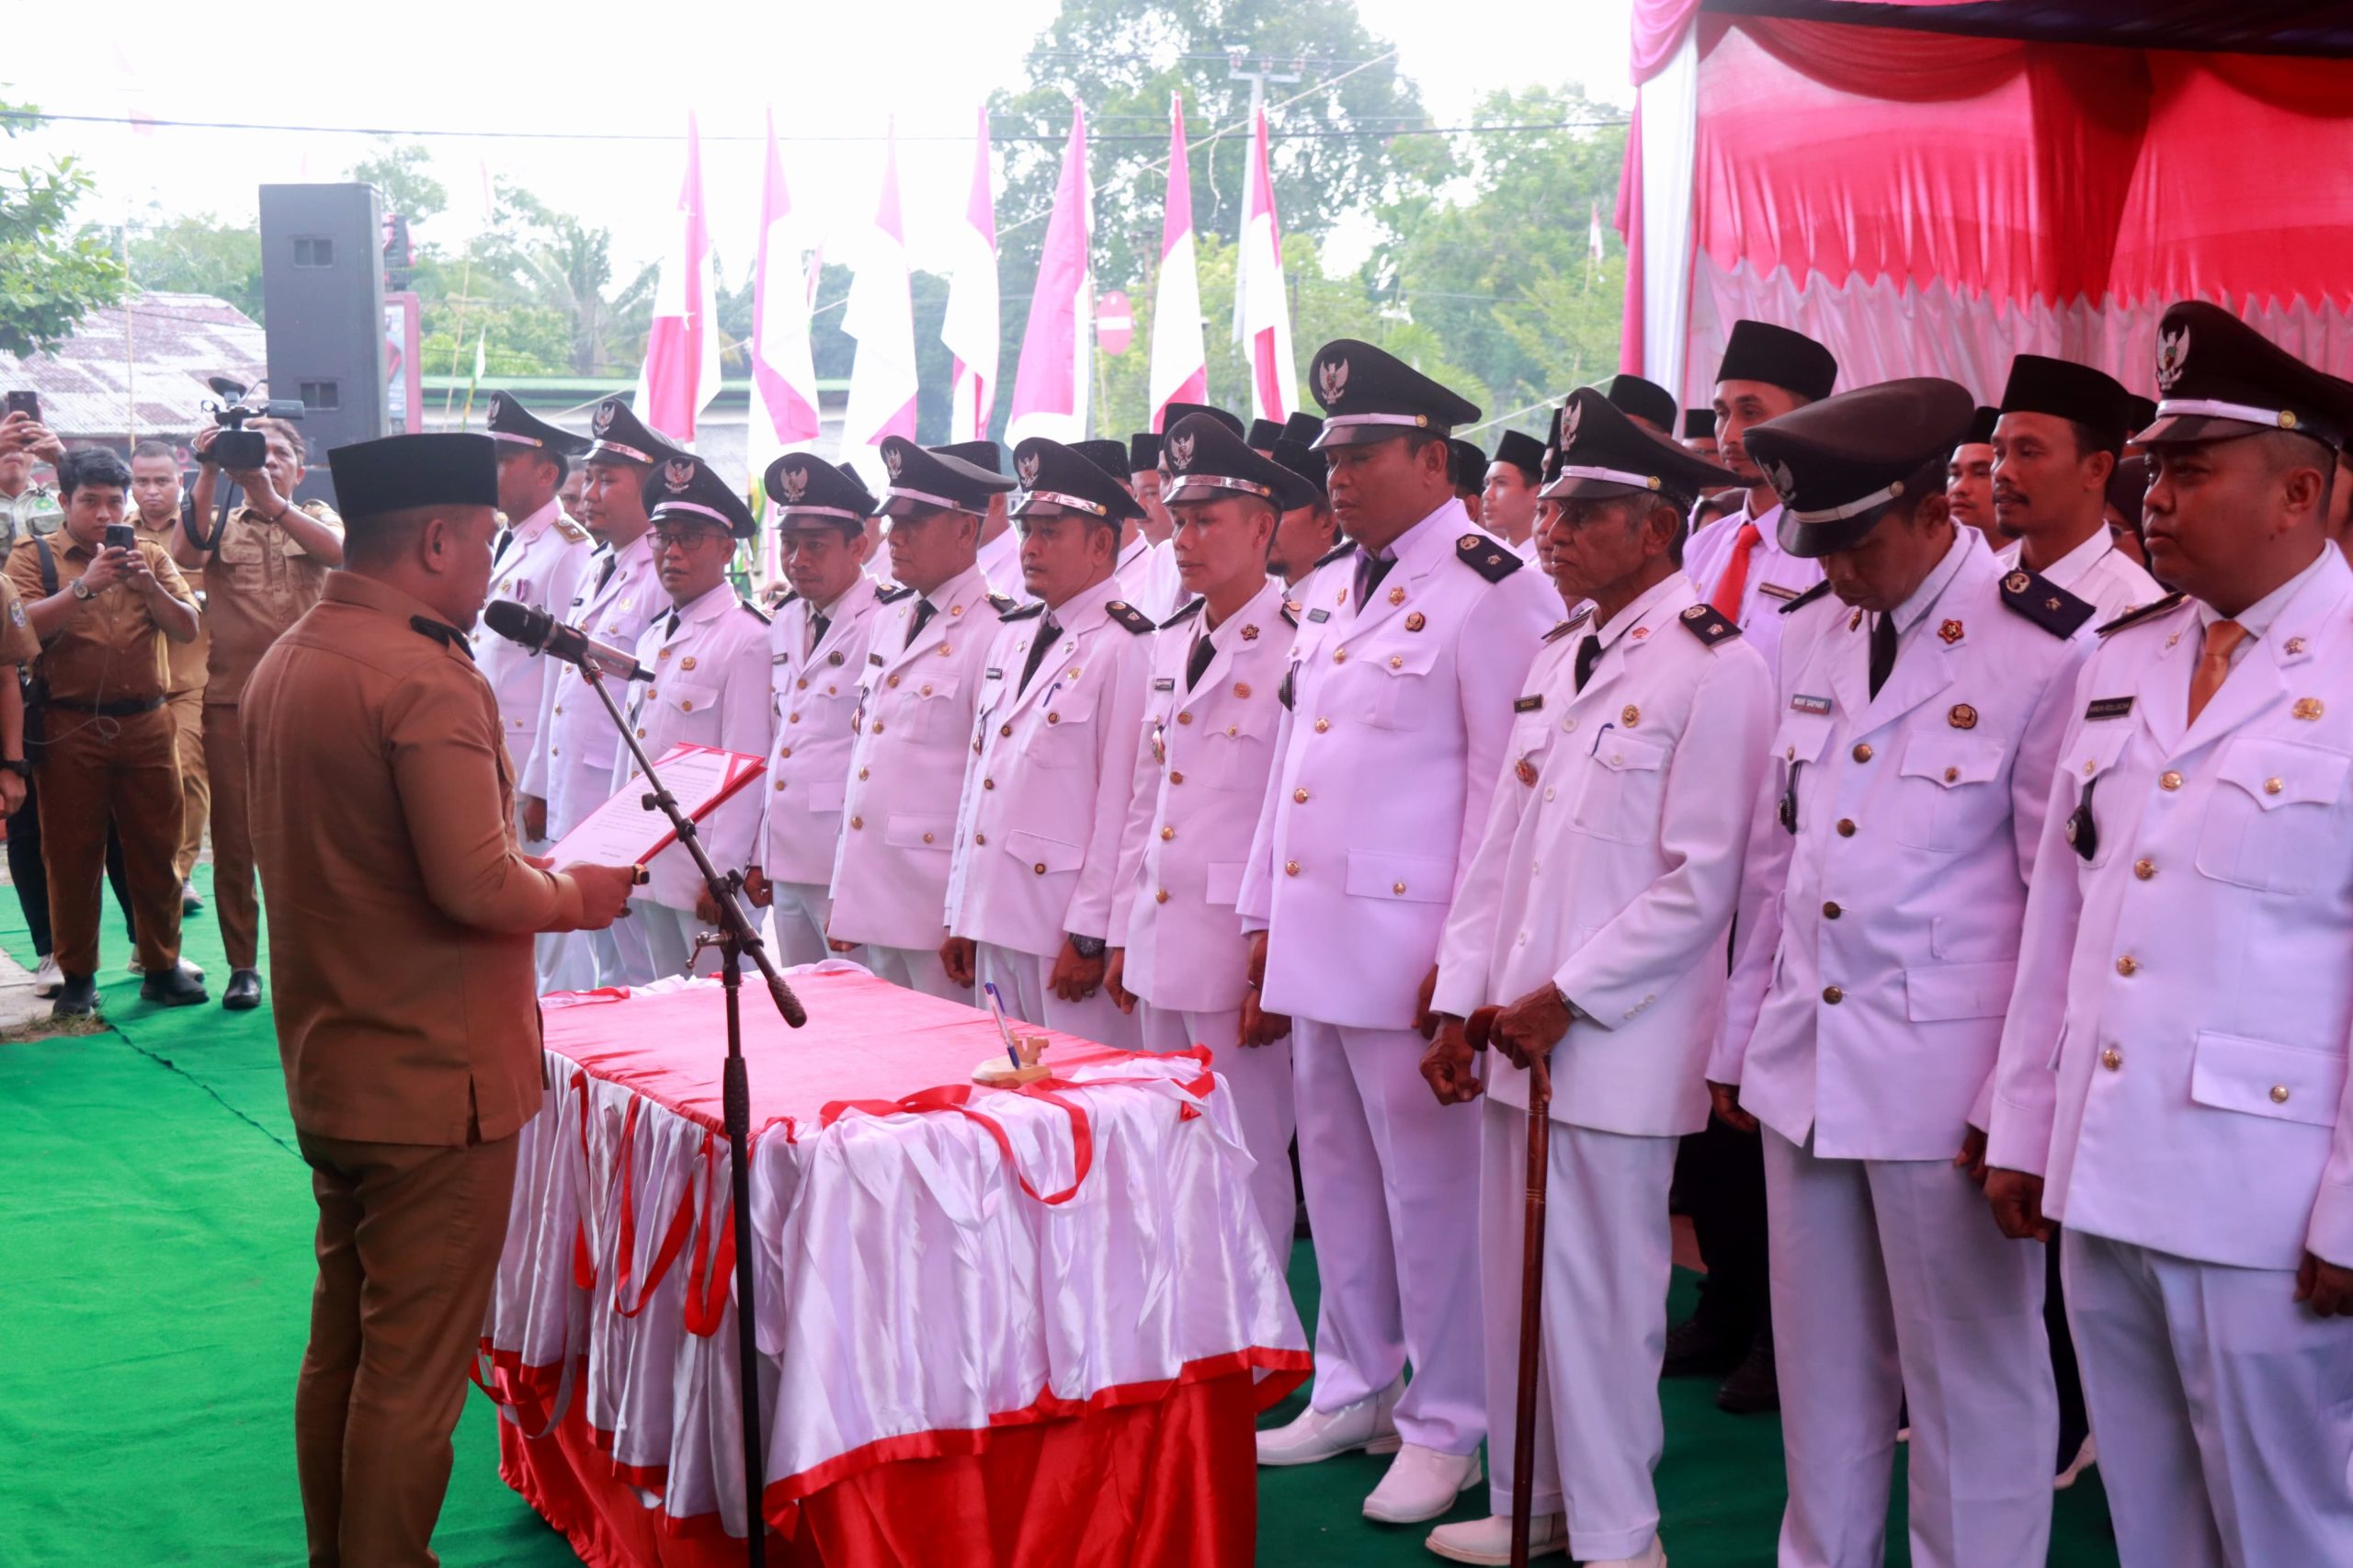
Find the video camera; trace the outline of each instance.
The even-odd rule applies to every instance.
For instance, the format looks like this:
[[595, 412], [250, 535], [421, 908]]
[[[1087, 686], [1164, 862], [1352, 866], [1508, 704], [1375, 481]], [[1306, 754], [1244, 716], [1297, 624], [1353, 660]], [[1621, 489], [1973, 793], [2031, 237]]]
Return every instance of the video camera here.
[[208, 402], [203, 405], [222, 432], [198, 456], [201, 463], [232, 471], [259, 470], [268, 459], [267, 437], [262, 432], [244, 429], [245, 421], [261, 418], [300, 421], [304, 417], [305, 406], [300, 400], [268, 399], [248, 404], [248, 387], [223, 377], [210, 377], [207, 382], [222, 402]]

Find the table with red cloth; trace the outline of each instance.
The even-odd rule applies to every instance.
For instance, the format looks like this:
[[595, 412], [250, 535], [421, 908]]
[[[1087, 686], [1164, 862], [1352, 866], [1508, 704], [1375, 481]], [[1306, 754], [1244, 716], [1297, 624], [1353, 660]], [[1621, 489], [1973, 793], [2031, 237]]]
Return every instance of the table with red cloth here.
[[[1255, 1551], [1254, 1415], [1301, 1381], [1311, 1365], [1281, 1266], [1256, 1220], [1233, 1108], [1206, 1049], [1165, 1057], [1120, 1051], [1047, 1031], [1050, 1078], [1012, 1090], [974, 1086], [972, 1070], [1003, 1048], [988, 1015], [829, 964], [791, 976], [811, 1019], [799, 1032], [783, 1026], [755, 977], [742, 995], [753, 1137], [750, 1176], [766, 1474], [761, 1500], [772, 1563], [1246, 1563]], [[525, 1131], [506, 1246], [485, 1325], [477, 1379], [501, 1407], [501, 1474], [597, 1568], [740, 1562], [744, 1518], [729, 1164], [720, 1091], [725, 1034], [722, 988], [706, 981], [548, 999], [546, 1107]]]

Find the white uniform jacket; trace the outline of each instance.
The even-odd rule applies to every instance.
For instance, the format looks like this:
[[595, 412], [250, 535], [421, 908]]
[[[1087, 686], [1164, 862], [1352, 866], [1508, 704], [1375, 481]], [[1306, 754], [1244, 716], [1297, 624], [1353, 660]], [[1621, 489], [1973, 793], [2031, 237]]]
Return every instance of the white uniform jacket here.
[[[1778, 612], [1824, 580], [1819, 562], [1790, 555], [1780, 548], [1778, 533], [1782, 509], [1778, 504], [1756, 520], [1760, 533], [1752, 551], [1741, 605], [1734, 619], [1743, 630], [1748, 644], [1765, 659], [1769, 670], [1777, 670], [1785, 624]], [[1728, 563], [1741, 527], [1749, 520], [1745, 503], [1741, 511], [1717, 519], [1690, 539], [1685, 555], [1685, 573], [1693, 582], [1702, 601], [1710, 602]]]
[[796, 596], [779, 605], [768, 631], [773, 739], [767, 777], [761, 782], [762, 825], [755, 858], [770, 881], [825, 886], [833, 871], [856, 735], [854, 725], [868, 647], [868, 629], [884, 608], [875, 583], [861, 575], [832, 605], [824, 638], [811, 645], [810, 604]]
[[2024, 942], [2026, 954], [2002, 1044], [1988, 1157], [1998, 1165], [2047, 1176], [2044, 1210], [2075, 1230], [2217, 1265], [2293, 1269], [2305, 1251], [2353, 1267], [2353, 1100], [2348, 1100], [2348, 1034], [2353, 1032], [2353, 577], [2332, 547], [2298, 581], [2193, 724], [2186, 722], [2190, 678], [2201, 653], [2200, 611], [2179, 602], [2107, 636], [2075, 687]]
[[1108, 938], [1151, 653], [1153, 622], [1125, 600], [1117, 578], [1107, 578], [1050, 612], [1061, 630], [1025, 688], [1020, 682], [1031, 647], [1050, 614], [1041, 605], [1015, 610], [1000, 626], [983, 674], [943, 913], [950, 934], [1049, 959], [1060, 951], [1065, 934]]
[[1139, 534], [1120, 553], [1114, 574], [1120, 586], [1121, 596], [1157, 625], [1171, 616], [1187, 601], [1169, 542], [1152, 544]]
[[[1245, 946], [1235, 906], [1271, 771], [1281, 710], [1277, 694], [1288, 665], [1290, 632], [1280, 582], [1270, 580], [1254, 598], [1213, 630], [1202, 631], [1202, 601], [1196, 599], [1154, 638], [1148, 692], [1134, 756], [1134, 785], [1122, 839], [1122, 863], [1112, 922], [1113, 942], [1125, 948], [1123, 983], [1127, 989], [1164, 1011], [1206, 1013], [1239, 1009], [1245, 994]], [[1197, 637], [1206, 635], [1213, 653], [1198, 684], [1188, 689], [1185, 672]]]
[[[529, 517], [513, 523], [496, 555], [487, 597], [510, 599], [561, 619], [567, 616], [590, 552], [587, 532], [563, 512], [560, 502], [552, 501]], [[503, 735], [518, 777], [524, 777], [539, 747], [539, 725], [553, 671], [562, 665], [489, 630], [486, 623], [478, 626], [472, 640], [476, 661], [496, 697]]]
[[[608, 710], [574, 665], [553, 660], [543, 714], [537, 729], [541, 743], [528, 761], [521, 759], [523, 791], [547, 800], [550, 840], [560, 838], [608, 800], [622, 743]], [[597, 642], [631, 651], [657, 613], [666, 617], [671, 604], [656, 575], [650, 529], [617, 552], [599, 551], [587, 561], [563, 619]], [[603, 685], [625, 710], [631, 698], [626, 683], [608, 679]]]
[[[2042, 577], [2095, 606], [2094, 625], [2100, 625], [2163, 597], [2165, 591], [2146, 570], [2115, 547], [2105, 523], [2091, 537], [2053, 562]], [[1996, 552], [2005, 572], [2017, 568], [2023, 545], [2014, 540]]]
[[1434, 960], [1446, 913], [1480, 836], [1513, 720], [1512, 704], [1560, 602], [1552, 586], [1490, 536], [1472, 528], [1460, 502], [1450, 500], [1395, 541], [1394, 564], [1364, 607], [1353, 603], [1356, 551], [1336, 551], [1298, 585], [1298, 616], [1272, 788], [1265, 800], [1238, 906], [1245, 930], [1272, 929], [1264, 997], [1267, 1009], [1343, 1027], [1399, 1029], [1411, 1026], [1419, 988]]
[[[1771, 679], [1760, 657], [1677, 571], [1600, 629], [1604, 648], [1582, 694], [1574, 683], [1578, 647], [1594, 630], [1589, 610], [1555, 631], [1529, 672], [1481, 844], [1455, 902], [1440, 948], [1435, 1009], [1464, 1017], [1482, 1004], [1506, 1005], [1550, 981], [1574, 1005], [1578, 1017], [1552, 1056], [1554, 1119], [1610, 1132], [1660, 1137], [1699, 1131], [1709, 1115], [1704, 1070], [1725, 989], [1724, 949], [1771, 722]], [[1483, 1070], [1491, 1096], [1525, 1109], [1528, 1075], [1493, 1051]]]
[[1987, 1088], [2018, 959], [2021, 923], [2075, 674], [2088, 645], [2089, 606], [2025, 573], [2004, 574], [1976, 530], [1959, 528], [1953, 549], [1896, 615], [1901, 639], [1895, 665], [1876, 699], [1868, 690], [1871, 618], [1824, 595], [1791, 613], [1777, 687], [1776, 730], [1748, 842], [1736, 960], [1708, 1076], [1740, 1085], [1743, 1107], [1790, 1142], [1828, 1158], [1923, 1160], [1955, 1154]]
[[[723, 582], [680, 610], [673, 631], [667, 608], [641, 634], [635, 653], [641, 665], [654, 673], [652, 682], [631, 685], [628, 716], [638, 743], [657, 766], [665, 750], [679, 743], [715, 747], [760, 759], [768, 754], [769, 703], [767, 618], [739, 598], [733, 585]], [[706, 852], [722, 872], [753, 864], [762, 789], [756, 778], [696, 824]], [[672, 845], [650, 861], [646, 900], [680, 911], [691, 911], [705, 884], [683, 846]], [[633, 785], [642, 775], [625, 750], [617, 763], [610, 793]]]
[[1002, 612], [1015, 608], [1011, 598], [993, 597], [977, 566], [939, 587], [929, 598], [938, 610], [909, 642], [919, 595], [903, 588], [870, 619], [856, 737], [844, 801], [845, 820], [831, 879], [834, 902], [829, 936], [839, 940], [932, 952], [944, 939], [943, 915], [961, 790], [970, 750], [974, 709]]

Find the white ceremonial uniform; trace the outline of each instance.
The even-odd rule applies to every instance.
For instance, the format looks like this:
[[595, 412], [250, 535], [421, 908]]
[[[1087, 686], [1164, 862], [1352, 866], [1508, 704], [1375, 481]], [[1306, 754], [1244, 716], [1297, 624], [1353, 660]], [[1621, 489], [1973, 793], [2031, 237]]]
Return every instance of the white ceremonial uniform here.
[[[551, 660], [552, 671], [538, 731], [542, 743], [523, 767], [521, 790], [546, 801], [550, 843], [560, 840], [609, 797], [617, 762], [624, 748], [609, 712], [574, 665]], [[656, 574], [650, 529], [617, 551], [600, 548], [586, 562], [563, 619], [597, 641], [631, 651], [658, 611], [666, 616], [670, 604]], [[556, 934], [553, 958], [542, 947], [540, 991], [586, 989], [619, 972], [619, 949], [611, 929]], [[604, 687], [625, 710], [631, 699], [627, 683], [607, 680]]]
[[[988, 583], [976, 565], [926, 597], [904, 589], [870, 619], [841, 835], [831, 879], [831, 937], [867, 946], [866, 965], [885, 979], [934, 995], [972, 1004], [973, 990], [950, 984], [938, 957], [960, 794], [970, 749], [975, 705], [1001, 613], [1015, 607], [1009, 598], [992, 600]], [[918, 606], [929, 602], [936, 609], [915, 631]]]
[[2353, 1324], [2317, 1318], [2291, 1299], [2303, 1255], [2353, 1267], [2353, 575], [2331, 546], [2306, 570], [2234, 619], [2247, 631], [2225, 680], [2193, 722], [2187, 699], [2214, 610], [2195, 601], [2159, 611], [2105, 638], [2075, 687], [1992, 1106], [1991, 1164], [2046, 1176], [2044, 1213], [2061, 1221], [2065, 1294], [2123, 1563], [2244, 1567], [2353, 1562]]
[[[658, 617], [639, 638], [638, 664], [654, 673], [652, 682], [631, 685], [628, 718], [639, 744], [657, 767], [665, 749], [681, 743], [715, 747], [758, 759], [768, 755], [770, 707], [767, 618], [739, 598], [732, 584], [723, 582], [688, 605]], [[683, 846], [672, 845], [648, 863], [649, 881], [615, 935], [622, 959], [622, 983], [640, 984], [688, 971], [693, 938], [702, 925], [693, 914], [698, 895], [706, 891], [699, 871]], [[697, 824], [699, 836], [712, 864], [722, 873], [752, 864], [760, 820], [762, 786], [756, 778]], [[626, 752], [616, 764], [613, 791], [630, 788], [642, 777]], [[714, 972], [719, 960], [714, 949], [696, 966], [699, 973]]]
[[1791, 614], [1777, 687], [1777, 732], [1748, 845], [1737, 956], [1708, 1076], [1739, 1085], [1742, 1106], [1764, 1124], [1771, 1283], [1790, 1491], [1779, 1546], [1783, 1568], [1840, 1568], [1880, 1563], [1899, 1408], [1909, 1395], [1910, 1553], [1922, 1568], [2040, 1563], [2047, 1546], [2058, 1413], [2042, 1322], [2042, 1249], [2002, 1237], [1969, 1176], [1952, 1165], [1986, 1090], [2018, 957], [2020, 927], [2075, 673], [2088, 645], [2088, 608], [2025, 573], [2004, 574], [1976, 530], [1960, 528], [1947, 555], [1893, 617], [1901, 633], [1895, 663], [1876, 698], [1868, 687], [1872, 617], [1824, 597]]
[[992, 591], [1002, 593], [1017, 603], [1029, 600], [1019, 560], [1021, 539], [1017, 528], [1008, 527], [1003, 534], [978, 547], [976, 565]]
[[[488, 592], [489, 599], [509, 599], [560, 619], [568, 611], [590, 553], [587, 532], [563, 512], [560, 502], [553, 501], [511, 526], [498, 544]], [[518, 778], [530, 769], [540, 746], [540, 725], [548, 688], [560, 664], [492, 631], [483, 623], [472, 638], [475, 660], [495, 695], [504, 742]], [[545, 842], [527, 839], [525, 847], [536, 850]], [[521, 833], [519, 798], [516, 822]]]
[[[1249, 1187], [1277, 1259], [1290, 1254], [1297, 1212], [1289, 1150], [1295, 1131], [1290, 1040], [1245, 1049], [1237, 1041], [1246, 985], [1246, 947], [1234, 907], [1271, 770], [1281, 710], [1278, 694], [1289, 659], [1290, 633], [1280, 582], [1270, 580], [1242, 608], [1214, 629], [1205, 627], [1205, 608], [1191, 608], [1155, 636], [1122, 848], [1123, 863], [1111, 925], [1114, 945], [1125, 948], [1123, 985], [1136, 996], [1143, 1049], [1164, 1053], [1205, 1044], [1233, 1103], [1245, 1146], [1257, 1165]], [[1198, 682], [1188, 687], [1186, 676], [1195, 642], [1205, 637], [1213, 652]]]
[[[1725, 988], [1723, 953], [1771, 722], [1771, 678], [1763, 662], [1676, 571], [1597, 629], [1588, 614], [1558, 629], [1530, 668], [1481, 843], [1447, 920], [1433, 1010], [1462, 1017], [1552, 983], [1574, 1006], [1576, 1018], [1550, 1058], [1553, 1084], [1533, 1513], [1568, 1513], [1568, 1551], [1578, 1561], [1635, 1559], [1648, 1551], [1660, 1517], [1652, 1479], [1665, 1439], [1658, 1393], [1672, 1246], [1666, 1202], [1680, 1135], [1699, 1130], [1710, 1112], [1702, 1072]], [[1528, 1075], [1494, 1051], [1486, 1057], [1480, 1222], [1488, 1412], [1496, 1435], [1508, 1431], [1515, 1409], [1527, 1169]], [[1518, 1484], [1510, 1442], [1492, 1439], [1491, 1509], [1507, 1517]], [[1574, 675], [1585, 636], [1598, 636], [1601, 651], [1582, 693]]]
[[[2094, 624], [2097, 626], [2164, 597], [2165, 591], [2145, 569], [2116, 548], [2104, 522], [2092, 535], [2040, 574], [2044, 579], [2095, 606]], [[1996, 552], [2005, 573], [2018, 566], [2023, 542], [2014, 540]]]
[[1270, 930], [1262, 1005], [1292, 1018], [1300, 1153], [1322, 1284], [1313, 1408], [1328, 1413], [1385, 1391], [1411, 1359], [1415, 1375], [1394, 1411], [1402, 1440], [1445, 1455], [1472, 1454], [1486, 1432], [1482, 1362], [1470, 1325], [1480, 1321], [1475, 1233], [1463, 1221], [1477, 1204], [1478, 1110], [1436, 1105], [1417, 1070], [1425, 1044], [1412, 1027], [1419, 986], [1433, 965], [1448, 907], [1478, 841], [1513, 718], [1511, 709], [1559, 597], [1449, 500], [1394, 542], [1392, 566], [1364, 605], [1356, 603], [1353, 550], [1303, 578], [1274, 781], [1263, 806], [1237, 908], [1245, 930]]
[[1114, 573], [1123, 597], [1156, 624], [1171, 617], [1187, 600], [1176, 567], [1172, 545], [1166, 541], [1154, 545], [1139, 533], [1120, 553]]
[[815, 963], [830, 956], [825, 935], [832, 907], [829, 888], [842, 823], [869, 627], [883, 607], [875, 585], [862, 575], [822, 612], [826, 623], [821, 635], [813, 622], [818, 608], [796, 595], [779, 605], [769, 628], [772, 741], [755, 858], [771, 885], [774, 952], [780, 964]]
[[[1049, 610], [1017, 611], [1000, 627], [983, 668], [943, 907], [948, 932], [977, 943], [976, 977], [995, 984], [1007, 1016], [1109, 1045], [1132, 1049], [1140, 1040], [1131, 1017], [1120, 1013], [1105, 988], [1080, 1003], [1055, 997], [1045, 983], [1068, 935], [1108, 939], [1152, 647], [1150, 620], [1126, 602], [1117, 578], [1108, 577]], [[1051, 622], [1061, 627], [1025, 686], [1021, 683], [1033, 644]]]
[[[1754, 520], [1759, 531], [1749, 556], [1748, 571], [1736, 619], [1749, 644], [1765, 659], [1769, 669], [1778, 669], [1784, 624], [1778, 611], [1823, 581], [1823, 570], [1817, 561], [1790, 555], [1781, 548], [1778, 535], [1783, 508], [1778, 504]], [[1701, 601], [1711, 603], [1739, 541], [1742, 528], [1751, 520], [1745, 500], [1740, 511], [1719, 518], [1692, 537], [1686, 549], [1685, 572], [1698, 586]]]

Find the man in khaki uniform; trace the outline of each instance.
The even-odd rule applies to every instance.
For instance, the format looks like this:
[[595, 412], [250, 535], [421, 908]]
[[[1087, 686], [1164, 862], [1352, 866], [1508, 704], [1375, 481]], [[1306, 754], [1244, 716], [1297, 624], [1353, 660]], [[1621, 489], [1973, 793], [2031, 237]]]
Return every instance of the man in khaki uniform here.
[[[317, 501], [296, 506], [289, 500], [305, 475], [303, 437], [291, 424], [256, 419], [248, 427], [265, 434], [270, 453], [263, 470], [228, 472], [246, 501], [215, 529], [214, 491], [222, 475], [212, 464], [202, 467], [172, 554], [180, 566], [200, 571], [211, 638], [203, 702], [203, 744], [211, 798], [214, 895], [231, 973], [221, 1005], [235, 1011], [258, 1006], [261, 990], [257, 963], [260, 907], [254, 888], [255, 858], [249, 823], [247, 750], [241, 737], [240, 704], [245, 682], [262, 653], [321, 597], [328, 571], [343, 562], [343, 524], [331, 508]], [[201, 462], [215, 432], [205, 431], [192, 443]]]
[[609, 925], [631, 886], [631, 869], [576, 865], [551, 872], [523, 855], [514, 832], [515, 782], [490, 685], [474, 666], [467, 639], [490, 582], [496, 462], [489, 437], [436, 433], [365, 442], [331, 452], [339, 500], [353, 513], [349, 569], [331, 574], [323, 597], [261, 657], [240, 698], [249, 743], [255, 848], [272, 923], [277, 1027], [290, 1108], [319, 1210], [311, 1335], [295, 1395], [297, 1455], [311, 1563], [349, 1568], [414, 1568], [435, 1562], [428, 1546], [452, 1463], [450, 1441], [506, 1224], [520, 1128], [541, 1105], [542, 1065], [531, 934]]
[[[203, 987], [179, 966], [180, 898], [171, 859], [179, 846], [182, 806], [171, 722], [164, 706], [168, 676], [165, 643], [194, 639], [198, 617], [188, 587], [162, 547], [138, 540], [124, 519], [131, 477], [121, 458], [102, 448], [69, 452], [57, 467], [66, 521], [57, 536], [19, 540], [9, 556], [7, 574], [43, 646], [38, 671], [46, 691], [38, 800], [56, 955], [63, 981], [53, 1011], [58, 1017], [87, 1014], [97, 1006], [99, 904], [109, 822], [121, 838], [144, 999], [176, 1006], [206, 1000]], [[107, 542], [110, 527], [132, 535], [130, 547]]]
[[[173, 866], [180, 881], [183, 916], [197, 914], [203, 906], [189, 880], [202, 843], [210, 801], [202, 742], [203, 695], [210, 648], [209, 627], [200, 613], [197, 635], [190, 642], [168, 644], [165, 709], [171, 719], [181, 782], [181, 837]], [[176, 538], [184, 494], [177, 458], [168, 444], [150, 439], [138, 444], [130, 461], [136, 526], [142, 539], [170, 552]]]

